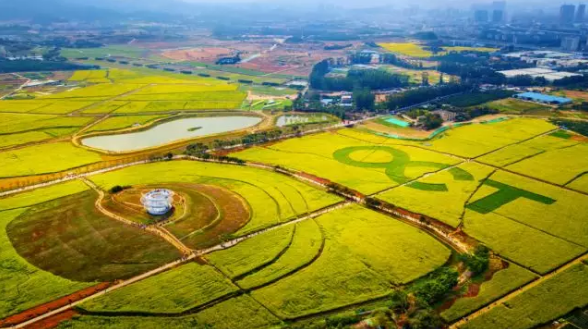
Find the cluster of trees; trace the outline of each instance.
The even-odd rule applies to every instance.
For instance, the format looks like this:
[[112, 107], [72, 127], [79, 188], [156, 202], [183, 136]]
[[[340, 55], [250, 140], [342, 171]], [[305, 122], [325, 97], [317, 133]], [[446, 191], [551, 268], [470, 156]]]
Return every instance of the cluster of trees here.
[[326, 105], [321, 102], [321, 98], [320, 94], [316, 93], [310, 93], [309, 97], [306, 99], [300, 95], [293, 102], [292, 108], [295, 110], [305, 112], [321, 112], [328, 113], [337, 117], [344, 120], [347, 116], [347, 109], [341, 106], [337, 103], [330, 104]]
[[442, 267], [429, 276], [425, 279], [415, 284], [413, 289], [414, 295], [422, 301], [429, 305], [435, 304], [440, 301], [457, 285], [459, 274], [455, 269], [447, 267]]
[[242, 159], [226, 156], [216, 156], [208, 153], [209, 147], [202, 143], [193, 144], [189, 145], [186, 149], [185, 154], [196, 157], [206, 160], [212, 160], [221, 162], [232, 163], [240, 165], [244, 165], [246, 162]]
[[387, 104], [387, 109], [396, 109], [408, 107], [430, 101], [450, 95], [471, 90], [471, 86], [463, 84], [448, 84], [442, 86], [422, 88], [411, 90], [388, 97]]
[[444, 121], [443, 120], [440, 115], [428, 112], [419, 120], [419, 122], [426, 130], [430, 130], [435, 129], [441, 127]]
[[324, 60], [314, 66], [310, 78], [310, 83], [312, 88], [320, 90], [337, 91], [352, 91], [358, 88], [368, 88], [373, 90], [394, 88], [408, 86], [408, 77], [402, 75], [394, 74], [381, 70], [368, 69], [366, 70], [350, 70], [345, 77], [325, 77], [329, 72], [329, 65], [328, 60]]
[[479, 92], [475, 92], [458, 95], [450, 97], [443, 101], [446, 104], [457, 107], [469, 107], [474, 106], [501, 99], [508, 98], [516, 93], [512, 91], [502, 90], [491, 90], [493, 91]]
[[350, 44], [347, 44], [343, 45], [330, 45], [324, 46], [324, 50], [340, 50], [352, 47], [354, 45]]
[[498, 110], [487, 107], [479, 107], [475, 108], [470, 108], [464, 109], [456, 108], [449, 110], [456, 113], [455, 121], [460, 122], [469, 121], [477, 117], [484, 116], [482, 115], [498, 114], [499, 112]]
[[559, 126], [585, 136], [588, 136], [588, 122], [581, 121], [563, 120], [559, 119], [550, 120], [553, 121], [551, 122]]
[[356, 110], [360, 110], [373, 111], [375, 108], [375, 96], [369, 88], [358, 88], [353, 91], [353, 105]]
[[[215, 157], [209, 154], [209, 149], [218, 149], [224, 147], [229, 147], [237, 145], [251, 145], [267, 143], [284, 135], [287, 131], [280, 129], [274, 129], [257, 133], [249, 134], [239, 138], [223, 140], [221, 139], [215, 140], [209, 144], [197, 143], [188, 145], [184, 153], [187, 155], [199, 157], [206, 159], [212, 159], [222, 161], [237, 163], [241, 164], [242, 160], [228, 157]], [[296, 131], [298, 127], [294, 126], [288, 128]]]
[[85, 70], [98, 69], [101, 67], [94, 65], [81, 65], [73, 63], [61, 61], [49, 61], [27, 60], [14, 60], [12, 61], [0, 59], [0, 73], [24, 72], [47, 71], [62, 71]]
[[473, 255], [460, 255], [459, 257], [473, 274], [475, 276], [483, 273], [487, 270], [489, 266], [490, 255], [490, 251], [486, 246], [480, 245], [476, 247]]
[[102, 43], [90, 40], [84, 39], [77, 39], [72, 41], [68, 38], [64, 37], [57, 37], [41, 42], [42, 46], [54, 47], [63, 48], [98, 48], [104, 46]]

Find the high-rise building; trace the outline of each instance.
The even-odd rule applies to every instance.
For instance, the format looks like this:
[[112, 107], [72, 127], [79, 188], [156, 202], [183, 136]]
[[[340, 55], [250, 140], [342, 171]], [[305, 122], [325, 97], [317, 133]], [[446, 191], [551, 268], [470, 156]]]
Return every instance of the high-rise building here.
[[477, 23], [487, 23], [489, 20], [489, 14], [488, 10], [481, 9], [477, 9], [474, 14], [474, 18]]
[[573, 24], [574, 20], [575, 9], [575, 5], [565, 4], [560, 7], [560, 24], [565, 25]]
[[562, 39], [561, 48], [562, 50], [567, 51], [578, 51], [578, 50], [580, 43], [580, 37], [566, 37]]
[[504, 11], [500, 10], [494, 9], [492, 13], [492, 22], [495, 23], [500, 23], [504, 21]]
[[580, 4], [576, 12], [575, 21], [577, 23], [583, 23], [585, 19], [586, 7], [586, 5], [584, 4]]
[[492, 13], [491, 20], [493, 23], [500, 23], [505, 21], [506, 6], [506, 2], [504, 1], [493, 1], [491, 9], [492, 9]]

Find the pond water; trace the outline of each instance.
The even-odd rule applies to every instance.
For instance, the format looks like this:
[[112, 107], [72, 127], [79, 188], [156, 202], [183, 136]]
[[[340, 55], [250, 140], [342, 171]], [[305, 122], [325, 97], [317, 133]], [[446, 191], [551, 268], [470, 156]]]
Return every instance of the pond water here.
[[403, 127], [405, 128], [410, 126], [410, 123], [406, 122], [396, 118], [392, 117], [385, 120], [387, 122], [398, 126]]
[[114, 152], [126, 152], [139, 150], [163, 145], [184, 139], [192, 138], [234, 131], [254, 126], [262, 121], [260, 117], [237, 116], [219, 117], [183, 118], [157, 125], [147, 130], [122, 134], [98, 136], [85, 138], [81, 141], [83, 145], [102, 150]]
[[282, 127], [290, 125], [299, 124], [316, 123], [328, 121], [329, 119], [327, 115], [284, 115], [279, 117], [278, 118], [276, 124], [278, 127]]

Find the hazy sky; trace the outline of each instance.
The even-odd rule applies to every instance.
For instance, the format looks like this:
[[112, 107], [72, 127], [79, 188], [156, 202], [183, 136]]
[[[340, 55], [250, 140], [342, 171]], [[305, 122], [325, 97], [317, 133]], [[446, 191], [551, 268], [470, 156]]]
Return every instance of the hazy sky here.
[[[255, 3], [253, 2], [261, 3], [286, 4], [305, 4], [317, 6], [322, 3], [326, 3], [354, 7], [364, 7], [384, 5], [389, 5], [397, 7], [404, 7], [416, 5], [440, 7], [456, 7], [467, 8], [474, 4], [492, 3], [493, 0], [297, 0], [293, 2], [292, 0], [181, 0], [186, 2], [199, 3]], [[569, 1], [559, 0], [506, 0], [508, 6], [517, 6], [525, 4], [533, 4], [542, 7], [553, 7], [565, 3], [575, 3], [579, 1], [573, 0]]]

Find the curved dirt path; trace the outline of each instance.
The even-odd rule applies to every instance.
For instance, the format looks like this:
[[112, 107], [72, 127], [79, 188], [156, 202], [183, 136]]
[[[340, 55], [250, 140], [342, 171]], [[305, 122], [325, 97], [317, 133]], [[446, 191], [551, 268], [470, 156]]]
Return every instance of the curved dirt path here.
[[171, 244], [175, 247], [185, 256], [193, 254], [193, 250], [184, 245], [183, 243], [164, 228], [159, 226], [146, 226], [129, 220], [123, 217], [113, 213], [104, 208], [102, 205], [105, 195], [104, 191], [99, 188], [91, 181], [84, 177], [79, 179], [83, 181], [83, 182], [97, 192], [99, 196], [96, 201], [95, 204], [96, 209], [98, 210], [106, 216], [123, 223], [131, 226], [142, 228], [146, 231], [153, 233], [164, 238], [167, 242]]

